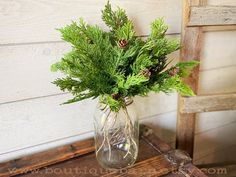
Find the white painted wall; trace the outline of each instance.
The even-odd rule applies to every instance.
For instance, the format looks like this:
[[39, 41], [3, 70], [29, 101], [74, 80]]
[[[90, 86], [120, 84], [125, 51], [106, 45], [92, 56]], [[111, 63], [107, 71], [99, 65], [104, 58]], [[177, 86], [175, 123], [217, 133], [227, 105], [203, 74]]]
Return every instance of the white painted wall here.
[[[0, 0], [0, 7], [0, 131], [0, 161], [10, 159], [86, 138], [93, 135], [92, 116], [97, 100], [87, 100], [75, 104], [63, 106], [58, 105], [70, 97], [68, 93], [63, 93], [50, 82], [61, 74], [50, 73], [50, 65], [61, 58], [63, 53], [70, 49], [69, 45], [61, 41], [59, 34], [55, 29], [83, 16], [90, 23], [104, 26], [100, 19], [100, 11], [107, 1], [83, 0], [29, 0]], [[217, 32], [205, 33], [204, 51], [202, 55], [200, 86], [199, 90], [200, 94], [236, 91], [236, 85], [235, 79], [236, 73], [236, 52], [236, 32]], [[235, 154], [235, 147], [236, 139], [232, 140], [236, 129], [236, 111], [209, 113], [200, 114], [197, 120], [195, 150], [195, 163], [201, 163], [233, 159], [230, 155], [224, 156], [226, 148]], [[169, 26], [168, 36], [179, 38], [181, 21], [181, 1], [177, 0], [124, 0], [111, 0], [112, 4], [124, 7], [134, 22], [139, 35], [147, 35], [149, 31], [149, 23], [156, 18], [163, 17]], [[175, 141], [177, 96], [175, 93], [168, 96], [163, 94], [152, 94], [148, 97], [135, 99], [141, 113], [141, 122], [144, 122], [154, 128], [156, 133], [164, 140], [173, 145]], [[178, 59], [180, 53], [176, 52], [168, 58]], [[208, 2], [220, 4], [224, 1], [214, 0]], [[228, 5], [235, 5], [234, 0], [227, 0]]]

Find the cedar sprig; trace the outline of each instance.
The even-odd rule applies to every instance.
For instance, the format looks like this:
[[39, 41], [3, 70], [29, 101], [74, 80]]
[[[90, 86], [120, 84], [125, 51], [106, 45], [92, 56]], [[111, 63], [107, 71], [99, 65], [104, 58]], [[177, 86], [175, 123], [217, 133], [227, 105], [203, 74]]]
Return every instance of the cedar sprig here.
[[168, 28], [162, 18], [157, 19], [151, 23], [151, 32], [148, 38], [144, 40], [136, 35], [132, 21], [128, 18], [124, 10], [119, 8], [115, 11], [112, 10], [109, 0], [102, 12], [102, 18], [106, 25], [110, 28], [109, 32], [102, 30], [100, 27], [87, 24], [81, 18], [78, 24], [74, 22], [58, 30], [62, 33], [62, 39], [70, 43], [72, 47], [71, 51], [64, 55], [62, 59], [51, 67], [52, 71], [60, 71], [66, 75], [65, 78], [58, 78], [53, 83], [59, 87], [63, 91], [69, 91], [74, 97], [65, 103], [71, 103], [83, 100], [83, 99], [100, 97], [100, 101], [108, 105], [112, 111], [118, 111], [124, 104], [124, 97], [133, 97], [137, 95], [146, 96], [150, 91], [168, 93], [176, 91], [185, 96], [193, 96], [194, 94], [190, 87], [183, 82], [182, 78], [190, 75], [193, 68], [198, 65], [198, 61], [180, 62], [175, 65], [171, 65], [167, 60], [167, 55], [179, 49], [180, 46], [178, 41], [169, 39], [165, 35]]

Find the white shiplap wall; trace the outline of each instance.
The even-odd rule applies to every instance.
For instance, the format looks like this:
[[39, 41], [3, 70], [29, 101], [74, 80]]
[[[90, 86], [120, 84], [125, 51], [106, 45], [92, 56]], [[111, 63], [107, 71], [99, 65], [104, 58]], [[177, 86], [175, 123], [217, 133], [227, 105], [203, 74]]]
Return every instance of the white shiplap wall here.
[[[90, 23], [104, 26], [100, 19], [100, 11], [107, 1], [83, 0], [30, 0], [11, 0], [0, 0], [0, 7], [0, 131], [0, 161], [39, 151], [92, 136], [92, 117], [96, 101], [88, 100], [71, 105], [62, 106], [58, 105], [69, 98], [70, 94], [64, 94], [50, 82], [61, 75], [49, 72], [50, 65], [61, 58], [63, 53], [70, 49], [69, 45], [61, 41], [58, 32], [54, 30], [82, 16]], [[213, 32], [205, 34], [204, 50], [202, 57], [200, 85], [199, 92], [203, 94], [207, 93], [230, 92], [236, 90], [235, 73], [235, 61], [236, 32]], [[206, 113], [202, 114], [197, 117], [195, 163], [201, 163], [232, 159], [232, 155], [222, 156], [227, 148], [231, 153], [236, 151], [232, 138], [236, 127], [235, 111], [228, 112]], [[141, 1], [129, 0], [111, 0], [112, 4], [124, 7], [135, 23], [139, 35], [147, 35], [149, 31], [149, 23], [156, 18], [163, 16], [169, 27], [168, 33], [170, 37], [179, 37], [181, 21], [181, 0], [145, 0]], [[143, 98], [137, 97], [136, 102], [139, 108], [141, 116], [141, 121], [153, 127], [159, 136], [171, 144], [175, 142], [177, 96], [175, 93], [168, 96], [161, 94], [152, 94], [148, 97]], [[178, 59], [178, 51], [168, 57]], [[218, 0], [210, 0], [210, 3], [223, 3]], [[227, 0], [228, 5], [232, 5], [233, 0]]]

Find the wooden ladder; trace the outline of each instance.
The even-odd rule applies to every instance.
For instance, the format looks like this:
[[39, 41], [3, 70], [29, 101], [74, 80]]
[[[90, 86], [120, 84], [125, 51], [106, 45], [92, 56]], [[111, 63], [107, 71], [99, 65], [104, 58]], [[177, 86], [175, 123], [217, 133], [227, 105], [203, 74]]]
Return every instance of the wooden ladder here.
[[[207, 0], [184, 0], [183, 5], [183, 15], [182, 30], [181, 41], [182, 47], [180, 51], [180, 61], [200, 60], [201, 48], [202, 44], [203, 34], [206, 31], [236, 30], [236, 6], [213, 6], [207, 5]], [[177, 148], [187, 151], [193, 158], [194, 141], [195, 125], [195, 121], [196, 113], [215, 111], [232, 110], [236, 110], [236, 93], [232, 93], [230, 94], [208, 95], [198, 95], [195, 97], [183, 97], [179, 96], [178, 101], [178, 113], [176, 142]], [[198, 90], [199, 70], [198, 66], [193, 72], [191, 76], [185, 80], [187, 84], [189, 84], [196, 94]]]

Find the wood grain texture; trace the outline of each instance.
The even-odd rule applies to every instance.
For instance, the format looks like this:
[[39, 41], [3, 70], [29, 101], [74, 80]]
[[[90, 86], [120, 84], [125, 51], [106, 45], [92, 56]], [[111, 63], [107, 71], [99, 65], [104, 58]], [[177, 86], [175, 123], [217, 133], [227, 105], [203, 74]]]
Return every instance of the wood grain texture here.
[[194, 149], [194, 141], [195, 123], [195, 114], [183, 114], [179, 113], [179, 115], [177, 123], [176, 141], [176, 147], [182, 150], [184, 150], [188, 152], [191, 156], [192, 157], [193, 155]]
[[189, 97], [181, 97], [180, 100], [180, 106], [179, 111], [182, 113], [194, 113], [207, 112], [216, 111], [231, 110], [235, 110], [236, 108], [236, 93], [232, 93], [232, 94], [210, 95], [203, 96]]
[[[47, 166], [64, 161], [68, 159], [83, 155], [94, 151], [94, 140], [92, 139], [82, 141], [78, 142], [53, 149], [43, 152], [35, 154], [21, 158], [10, 161], [6, 163], [0, 163], [0, 176], [13, 176], [17, 174], [20, 174], [25, 171], [28, 171], [40, 168]], [[8, 173], [10, 169], [11, 173]]]
[[[50, 166], [45, 167], [41, 169], [33, 171], [32, 172], [20, 175], [22, 177], [35, 177], [35, 176], [37, 172], [37, 177], [67, 177], [76, 176], [83, 177], [100, 176], [108, 173], [111, 171], [102, 168], [98, 163], [95, 156], [95, 153], [90, 153], [85, 155], [70, 159], [62, 163], [58, 163]], [[137, 163], [144, 160], [160, 155], [157, 151], [154, 150], [151, 146], [146, 143], [141, 139], [140, 144], [140, 149], [137, 161]], [[144, 152], [146, 153], [141, 153]]]
[[[54, 41], [60, 41], [60, 34], [54, 28], [59, 28], [71, 22], [71, 20], [78, 21], [81, 16], [90, 24], [97, 24], [103, 28], [107, 29], [101, 19], [101, 11], [104, 7], [106, 1], [88, 0], [40, 0], [42, 1], [33, 0], [29, 1], [25, 0], [20, 1], [16, 0], [9, 1], [5, 0], [0, 2], [1, 9], [0, 10], [0, 30], [1, 34], [0, 39], [0, 44], [9, 44]], [[149, 34], [149, 30], [150, 22], [159, 17], [165, 17], [165, 20], [169, 27], [168, 33], [180, 33], [180, 27], [181, 1], [177, 0], [154, 0], [142, 1], [128, 0], [124, 1], [114, 0], [110, 0], [114, 7], [119, 6], [126, 9], [128, 16], [134, 21], [137, 34], [141, 35], [145, 35]]]
[[[203, 27], [203, 30], [206, 31], [229, 31], [236, 30], [236, 25], [229, 25], [225, 26], [209, 26]], [[208, 0], [207, 3], [208, 5], [223, 6], [221, 5], [226, 6], [236, 6], [236, 1], [232, 0]]]
[[[203, 31], [200, 27], [187, 27], [187, 24], [189, 20], [190, 7], [192, 6], [196, 6], [205, 5], [207, 1], [203, 0], [200, 1], [196, 0], [185, 0], [184, 2], [183, 11], [182, 30], [181, 37], [181, 41], [182, 47], [180, 51], [180, 60], [183, 61], [200, 60]], [[184, 150], [189, 153], [191, 157], [193, 156], [194, 142], [195, 123], [195, 119], [196, 115], [194, 114], [184, 114], [179, 111], [179, 110], [181, 106], [182, 105], [178, 104], [178, 111], [176, 139], [176, 145], [178, 149], [180, 149]], [[188, 77], [185, 81], [192, 89], [197, 95], [198, 87], [199, 71], [199, 67], [196, 67], [193, 71], [190, 77]], [[181, 98], [179, 96], [179, 103]]]
[[143, 177], [144, 175], [147, 176], [154, 176], [158, 177], [169, 173], [176, 170], [177, 168], [177, 167], [172, 165], [171, 163], [167, 161], [164, 155], [159, 155], [159, 156], [151, 158], [141, 162], [137, 163], [131, 168], [126, 168], [128, 169], [124, 171], [126, 172], [116, 173], [116, 172], [101, 176], [104, 177]]
[[190, 17], [187, 26], [203, 26], [222, 25], [236, 25], [236, 6], [204, 6], [198, 7], [200, 6], [192, 6], [190, 12]]

